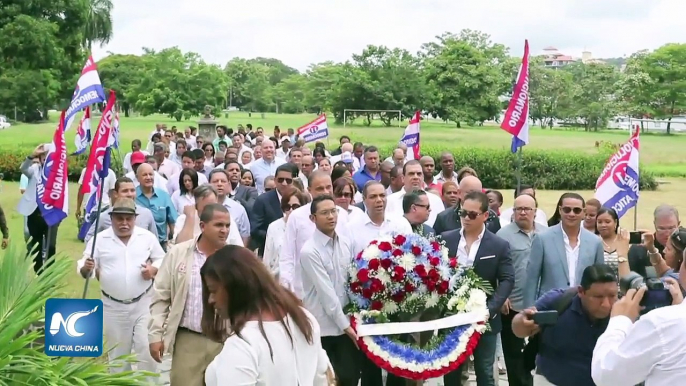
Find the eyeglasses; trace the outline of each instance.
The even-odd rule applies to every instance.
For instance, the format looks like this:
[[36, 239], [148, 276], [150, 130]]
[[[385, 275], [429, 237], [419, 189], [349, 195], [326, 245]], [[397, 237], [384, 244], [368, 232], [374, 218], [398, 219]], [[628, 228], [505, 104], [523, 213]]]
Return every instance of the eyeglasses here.
[[421, 204], [412, 204], [415, 206], [423, 208], [427, 210], [427, 211], [431, 211], [430, 206], [429, 204], [425, 205]]
[[337, 209], [330, 209], [332, 210], [319, 211], [321, 212], [316, 212], [316, 215], [328, 217], [331, 216], [336, 216], [337, 214]]
[[572, 212], [577, 215], [582, 213], [583, 209], [584, 208], [576, 207], [561, 207], [561, 210], [566, 214], [568, 214]]
[[264, 189], [266, 193], [267, 192], [268, 192], [274, 189], [275, 188], [266, 188]]
[[284, 178], [280, 177], [275, 179], [278, 184], [283, 184], [284, 182], [288, 185], [290, 185], [293, 183], [293, 179], [291, 178]]
[[462, 209], [458, 212], [458, 215], [462, 218], [468, 217], [470, 220], [474, 220], [475, 219], [479, 216], [483, 214], [483, 212], [477, 212], [469, 211]]
[[288, 205], [289, 204], [282, 206], [282, 211], [285, 212], [298, 209], [301, 205], [299, 204], [292, 204]]
[[348, 192], [344, 192], [342, 193], [338, 193], [334, 195], [339, 198], [341, 197], [346, 198], [351, 198], [353, 197], [352, 193]]
[[516, 212], [525, 212], [527, 213], [532, 211], [535, 209], [528, 207], [515, 207], [514, 210]]

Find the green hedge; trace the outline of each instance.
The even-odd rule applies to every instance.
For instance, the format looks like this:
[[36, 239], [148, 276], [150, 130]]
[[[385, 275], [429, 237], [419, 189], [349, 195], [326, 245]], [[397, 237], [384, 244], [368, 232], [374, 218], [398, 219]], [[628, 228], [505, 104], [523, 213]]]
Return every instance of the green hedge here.
[[[606, 153], [588, 154], [579, 152], [531, 150], [524, 149], [521, 171], [523, 183], [535, 185], [538, 189], [565, 190], [593, 190], [597, 179], [610, 155]], [[449, 151], [455, 156], [456, 169], [469, 165], [477, 171], [484, 186], [497, 189], [514, 189], [516, 185], [515, 167], [518, 157], [505, 149], [488, 149], [459, 147], [451, 149], [437, 146], [426, 146], [423, 153], [433, 156], [438, 162], [443, 151]], [[31, 149], [0, 150], [0, 172], [4, 173], [5, 180], [18, 180], [20, 176], [19, 166]], [[69, 158], [69, 177], [71, 181], [77, 181], [87, 159], [86, 155]], [[642, 168], [640, 174], [640, 189], [645, 190], [655, 190], [658, 185], [653, 175]], [[391, 154], [392, 148], [383, 146], [380, 151], [383, 158]], [[113, 161], [115, 171], [120, 170], [120, 162], [116, 157]], [[440, 164], [436, 162], [437, 169]]]

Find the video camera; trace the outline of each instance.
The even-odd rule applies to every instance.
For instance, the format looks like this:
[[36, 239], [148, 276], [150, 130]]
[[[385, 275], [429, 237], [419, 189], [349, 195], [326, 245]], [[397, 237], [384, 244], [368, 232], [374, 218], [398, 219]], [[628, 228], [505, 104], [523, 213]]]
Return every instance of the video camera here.
[[628, 274], [620, 278], [620, 289], [623, 294], [627, 293], [629, 289], [638, 289], [645, 285], [647, 289], [640, 303], [643, 309], [640, 313], [642, 315], [654, 309], [672, 305], [672, 296], [668, 289], [665, 285], [664, 281], [656, 277], [649, 277], [645, 278], [639, 274], [633, 271]]

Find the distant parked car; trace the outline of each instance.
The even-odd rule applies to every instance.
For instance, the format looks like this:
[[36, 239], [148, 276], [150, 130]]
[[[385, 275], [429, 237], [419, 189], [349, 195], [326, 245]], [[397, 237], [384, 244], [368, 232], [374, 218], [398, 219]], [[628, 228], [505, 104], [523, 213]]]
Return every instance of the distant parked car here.
[[0, 129], [6, 129], [11, 127], [11, 125], [7, 117], [3, 115], [0, 115]]

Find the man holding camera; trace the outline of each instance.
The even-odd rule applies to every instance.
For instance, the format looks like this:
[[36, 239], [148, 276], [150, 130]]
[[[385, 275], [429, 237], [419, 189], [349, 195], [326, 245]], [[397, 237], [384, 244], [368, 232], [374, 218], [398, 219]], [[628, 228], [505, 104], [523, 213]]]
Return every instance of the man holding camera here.
[[[536, 369], [533, 379], [533, 386], [595, 386], [591, 373], [591, 363], [596, 342], [607, 327], [611, 310], [617, 299], [618, 291], [615, 272], [610, 266], [603, 264], [596, 264], [584, 268], [578, 288], [562, 289], [552, 289], [535, 302], [535, 306], [524, 310], [516, 315], [512, 322], [512, 330], [518, 338], [529, 338], [529, 342], [524, 351], [524, 356], [531, 358], [535, 355], [535, 365]], [[612, 385], [624, 385], [624, 383], [615, 383]]]
[[[686, 268], [682, 260], [679, 270], [679, 282], [672, 277], [663, 278], [664, 285], [644, 285], [642, 280], [637, 281], [621, 300], [615, 303], [612, 309], [609, 323], [605, 332], [598, 340], [593, 353], [591, 372], [593, 380], [599, 386], [635, 385], [645, 381], [646, 385], [655, 386], [680, 384], [686, 375], [686, 339], [683, 329], [686, 324], [686, 307], [683, 303], [683, 295], [679, 287], [686, 285]], [[645, 314], [636, 322], [640, 314], [647, 309], [654, 308], [652, 303], [666, 296], [670, 297], [672, 305], [654, 309]]]

